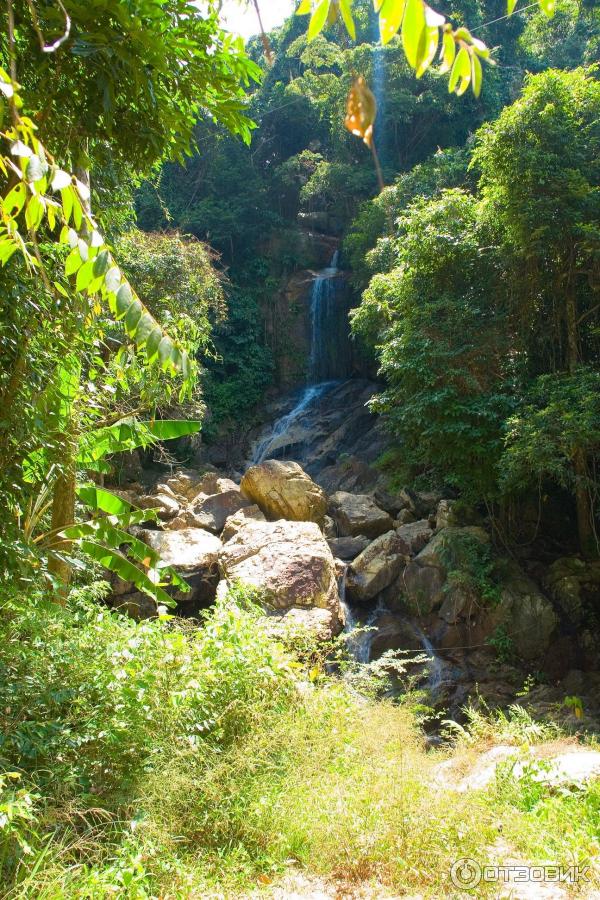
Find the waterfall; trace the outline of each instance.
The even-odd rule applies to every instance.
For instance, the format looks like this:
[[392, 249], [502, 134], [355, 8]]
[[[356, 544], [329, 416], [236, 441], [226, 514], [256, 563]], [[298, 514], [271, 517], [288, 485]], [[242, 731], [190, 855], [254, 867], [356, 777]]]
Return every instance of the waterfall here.
[[310, 343], [308, 363], [308, 383], [297, 399], [292, 409], [276, 421], [268, 433], [258, 440], [253, 450], [251, 462], [255, 464], [261, 463], [276, 453], [280, 457], [285, 454], [287, 448], [301, 446], [306, 432], [302, 425], [303, 419], [316, 405], [321, 397], [336, 384], [338, 379], [346, 376], [348, 368], [342, 342], [347, 343], [347, 320], [345, 314], [341, 315], [338, 301], [339, 273], [339, 251], [336, 250], [328, 266], [316, 275], [313, 281], [310, 299]]
[[410, 624], [415, 635], [420, 641], [429, 659], [427, 664], [428, 670], [428, 677], [427, 686], [431, 694], [435, 696], [441, 686], [443, 677], [443, 663], [429, 639], [416, 623], [412, 622]]
[[310, 385], [303, 390], [292, 410], [277, 420], [265, 437], [256, 444], [252, 456], [252, 464], [258, 464], [271, 457], [273, 453], [279, 451], [279, 455], [288, 447], [301, 443], [302, 437], [301, 418], [324, 393], [328, 391], [336, 382], [325, 382], [320, 384]]
[[340, 318], [336, 301], [337, 297], [339, 251], [336, 250], [328, 267], [318, 273], [313, 282], [310, 305], [310, 349], [308, 374], [309, 384], [316, 384], [335, 377], [339, 373], [338, 356], [340, 349], [337, 342]]

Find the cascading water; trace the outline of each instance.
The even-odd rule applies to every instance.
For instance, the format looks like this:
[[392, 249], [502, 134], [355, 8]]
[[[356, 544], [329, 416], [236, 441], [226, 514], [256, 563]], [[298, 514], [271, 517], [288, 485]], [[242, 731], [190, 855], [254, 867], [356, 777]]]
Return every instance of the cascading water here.
[[335, 377], [338, 373], [337, 356], [339, 349], [336, 341], [339, 318], [337, 300], [339, 250], [336, 250], [329, 266], [317, 275], [313, 284], [310, 307], [310, 318], [311, 332], [309, 366], [309, 383], [316, 384]]
[[308, 383], [291, 410], [275, 422], [268, 434], [256, 443], [252, 456], [252, 464], [258, 464], [275, 454], [279, 457], [285, 455], [286, 448], [293, 447], [297, 451], [302, 442], [302, 420], [318, 402], [320, 398], [347, 374], [347, 364], [341, 345], [342, 341], [346, 345], [348, 327], [345, 315], [340, 315], [338, 287], [340, 283], [338, 265], [340, 252], [336, 250], [328, 266], [316, 275], [313, 282], [310, 300], [310, 341], [308, 375]]

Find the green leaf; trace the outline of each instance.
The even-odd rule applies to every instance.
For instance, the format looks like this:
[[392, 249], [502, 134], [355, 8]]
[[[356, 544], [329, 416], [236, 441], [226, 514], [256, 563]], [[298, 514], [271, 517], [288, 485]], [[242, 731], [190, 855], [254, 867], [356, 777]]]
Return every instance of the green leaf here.
[[143, 312], [143, 308], [141, 302], [135, 298], [130, 305], [125, 316], [124, 322], [125, 328], [129, 336], [133, 337], [138, 324], [141, 318]]
[[416, 71], [416, 77], [419, 78], [427, 71], [434, 59], [438, 48], [439, 38], [439, 28], [436, 26], [427, 26], [424, 32], [425, 37], [423, 54]]
[[451, 32], [444, 32], [443, 36], [442, 51], [443, 62], [439, 70], [442, 75], [450, 71], [454, 62], [456, 51], [456, 45], [453, 36]]
[[323, 29], [325, 25], [328, 16], [330, 4], [330, 0], [320, 0], [314, 10], [311, 17], [308, 29], [308, 41], [312, 41]]
[[384, 0], [380, 7], [379, 20], [379, 24], [381, 40], [384, 45], [388, 43], [398, 31], [402, 22], [405, 8], [405, 0]]
[[517, 0], [507, 0], [507, 13], [509, 16], [512, 15], [517, 4]]
[[146, 341], [146, 354], [149, 361], [150, 361], [157, 355], [159, 346], [162, 340], [163, 336], [162, 330], [157, 325]]
[[402, 41], [406, 57], [409, 63], [414, 70], [418, 67], [423, 50], [423, 36], [426, 26], [426, 22], [425, 9], [422, 0], [407, 0], [405, 13], [402, 26]]
[[555, 0], [539, 0], [539, 4], [542, 10], [548, 18], [552, 18], [555, 13], [556, 5]]
[[116, 495], [93, 484], [79, 486], [77, 490], [77, 495], [84, 504], [95, 511], [100, 511], [108, 513], [112, 515], [117, 515], [129, 513], [133, 509], [132, 505]]
[[467, 77], [470, 79], [471, 69], [470, 57], [466, 47], [462, 47], [456, 56], [449, 80], [448, 90], [451, 94], [455, 90], [460, 79]]
[[117, 266], [113, 266], [107, 271], [105, 278], [105, 286], [108, 291], [116, 294], [118, 292], [121, 282], [121, 272]]
[[93, 277], [93, 261], [89, 260], [78, 269], [76, 280], [76, 290], [80, 292], [86, 289], [90, 283]]
[[122, 580], [131, 582], [141, 591], [147, 594], [158, 603], [171, 607], [175, 607], [176, 603], [162, 588], [154, 584], [145, 573], [126, 558], [119, 551], [104, 547], [100, 544], [83, 538], [79, 542], [80, 550], [106, 569], [118, 575]]
[[471, 54], [472, 78], [472, 88], [474, 95], [478, 98], [481, 93], [483, 75], [481, 63], [476, 53], [472, 51]]
[[68, 225], [73, 211], [73, 202], [74, 198], [73, 187], [69, 186], [61, 191], [62, 204], [65, 220]]
[[153, 437], [160, 441], [167, 441], [198, 433], [201, 429], [202, 422], [195, 420], [156, 420], [144, 423]]
[[131, 288], [127, 282], [124, 282], [119, 288], [116, 295], [117, 318], [122, 318], [127, 312], [133, 300], [133, 294]]
[[349, 0], [340, 0], [340, 10], [346, 29], [352, 40], [356, 40], [356, 30]]
[[144, 312], [139, 320], [134, 337], [135, 341], [138, 346], [142, 346], [154, 330], [156, 326], [156, 322], [150, 314]]
[[110, 252], [106, 249], [100, 252], [94, 261], [94, 276], [99, 277], [104, 276], [109, 267], [110, 261]]
[[67, 257], [65, 264], [65, 276], [72, 276], [81, 266], [83, 262], [80, 255], [78, 247], [75, 247]]
[[20, 182], [12, 188], [3, 200], [3, 207], [6, 213], [10, 216], [18, 216], [22, 209], [27, 195], [27, 190], [24, 182]]
[[174, 348], [174, 345], [171, 339], [166, 334], [162, 338], [158, 347], [158, 354], [161, 365], [165, 368], [173, 363], [171, 359]]
[[312, 0], [302, 0], [296, 12], [296, 15], [301, 15], [310, 14], [312, 10]]
[[26, 206], [25, 218], [27, 227], [32, 231], [36, 231], [42, 221], [45, 210], [45, 204], [42, 198], [38, 194], [31, 196]]

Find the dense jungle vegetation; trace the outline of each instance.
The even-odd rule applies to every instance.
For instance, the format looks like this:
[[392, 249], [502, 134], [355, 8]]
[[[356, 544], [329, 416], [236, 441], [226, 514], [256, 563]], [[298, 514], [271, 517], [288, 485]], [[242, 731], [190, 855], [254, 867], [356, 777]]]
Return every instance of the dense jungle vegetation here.
[[[548, 746], [597, 748], [597, 737], [577, 731], [586, 710], [579, 696], [568, 696], [539, 720], [519, 703], [502, 712], [468, 697], [461, 722], [444, 722], [440, 738], [424, 742], [432, 713], [419, 655], [362, 662], [351, 656], [345, 636], [269, 630], [260, 591], [232, 580], [192, 617], [178, 617], [191, 586], [148, 538], [166, 532], [161, 511], [118, 490], [134, 457], [164, 475], [200, 447], [242, 442], [281, 383], [281, 359], [288, 341], [277, 300], [294, 273], [317, 268], [307, 233], [333, 240], [352, 289], [353, 374], [378, 382], [371, 404], [387, 430], [387, 450], [377, 463], [390, 493], [406, 486], [452, 498], [469, 522], [486, 523], [495, 553], [535, 543], [543, 563], [567, 555], [583, 568], [598, 565], [600, 506], [600, 12], [594, 0], [541, 0], [520, 10], [504, 0], [440, 0], [433, 11], [421, 0], [307, 0], [280, 28], [245, 43], [222, 30], [217, 0], [196, 6], [187, 0], [8, 0], [1, 10], [0, 107], [0, 898], [159, 898], [286, 896], [458, 896], [448, 874], [460, 858], [580, 863], [599, 881], [600, 797], [597, 779], [551, 790], [542, 778]], [[500, 742], [509, 752], [488, 783], [463, 792], [439, 767], [442, 758], [463, 771]], [[117, 583], [152, 602], [152, 614], [142, 622], [112, 607]], [[490, 587], [491, 550], [476, 547], [475, 587]], [[578, 613], [589, 634], [597, 634], [600, 617], [591, 603]], [[494, 896], [495, 885], [481, 885], [476, 896]], [[326, 544], [332, 582], [339, 575]], [[572, 712], [566, 731], [555, 721]]]

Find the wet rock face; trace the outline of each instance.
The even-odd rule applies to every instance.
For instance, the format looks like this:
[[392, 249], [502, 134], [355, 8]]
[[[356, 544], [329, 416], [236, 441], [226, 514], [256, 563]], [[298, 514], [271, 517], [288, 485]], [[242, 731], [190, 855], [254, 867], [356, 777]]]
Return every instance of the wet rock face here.
[[263, 463], [250, 467], [242, 479], [241, 488], [243, 495], [258, 506], [269, 520], [285, 519], [291, 521], [314, 522], [322, 526], [327, 512], [327, 499], [325, 493], [304, 471], [299, 464], [292, 462], [282, 462], [275, 460], [268, 460]]
[[310, 622], [310, 610], [318, 610], [313, 619], [321, 632], [326, 624], [330, 637], [341, 630], [343, 619], [339, 598], [334, 558], [316, 523], [287, 521], [265, 522], [247, 520], [223, 546], [219, 554], [219, 564], [222, 577], [229, 584], [240, 582], [257, 589], [266, 606], [274, 613], [284, 613], [293, 609], [306, 611], [303, 620]]
[[329, 511], [337, 526], [340, 536], [354, 536], [363, 535], [369, 538], [373, 539], [393, 529], [393, 521], [390, 515], [378, 507], [369, 495], [353, 494], [339, 490], [330, 497], [329, 506]]

